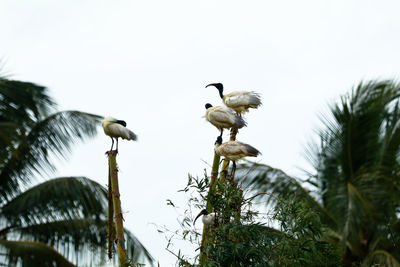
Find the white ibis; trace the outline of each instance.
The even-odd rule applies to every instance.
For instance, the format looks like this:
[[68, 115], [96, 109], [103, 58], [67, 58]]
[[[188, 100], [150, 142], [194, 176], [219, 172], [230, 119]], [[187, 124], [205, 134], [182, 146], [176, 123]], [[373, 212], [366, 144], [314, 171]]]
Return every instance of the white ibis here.
[[202, 215], [203, 215], [202, 220], [203, 224], [208, 225], [216, 225], [217, 221], [217, 217], [215, 212], [209, 213], [208, 213], [206, 209], [203, 209], [196, 217], [193, 224], [195, 224], [196, 220]]
[[117, 143], [116, 146], [116, 150], [118, 150], [118, 139], [119, 137], [126, 140], [137, 140], [137, 135], [131, 131], [127, 128], [126, 127], [126, 122], [122, 120], [118, 120], [114, 118], [110, 117], [106, 117], [102, 122], [102, 126], [105, 134], [109, 136], [112, 140], [112, 145], [110, 150], [112, 150], [114, 142], [114, 138], [115, 138]]
[[232, 92], [228, 94], [223, 95], [223, 87], [222, 83], [213, 83], [206, 86], [206, 87], [213, 86], [217, 88], [219, 92], [219, 94], [223, 101], [226, 106], [233, 109], [239, 114], [246, 112], [248, 112], [249, 108], [253, 108], [257, 109], [261, 104], [261, 100], [259, 94], [253, 91], [238, 91]]
[[229, 141], [222, 144], [222, 138], [218, 137], [217, 140], [215, 144], [215, 150], [217, 154], [224, 157], [229, 160], [233, 162], [232, 175], [231, 173], [232, 177], [236, 168], [236, 161], [240, 160], [246, 157], [256, 157], [260, 154], [261, 154], [258, 150], [250, 145], [237, 141]]
[[223, 130], [223, 128], [228, 129], [233, 127], [238, 129], [243, 127], [246, 126], [246, 121], [245, 123], [244, 119], [235, 114], [235, 113], [232, 109], [222, 106], [217, 106], [213, 107], [211, 104], [207, 103], [205, 106], [206, 110], [205, 118], [218, 129], [219, 129], [221, 133], [220, 136], [222, 136]]

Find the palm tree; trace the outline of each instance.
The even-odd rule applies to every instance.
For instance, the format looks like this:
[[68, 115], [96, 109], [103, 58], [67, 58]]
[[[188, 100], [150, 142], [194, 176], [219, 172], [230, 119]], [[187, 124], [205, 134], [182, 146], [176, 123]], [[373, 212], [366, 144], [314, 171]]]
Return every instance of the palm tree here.
[[[400, 148], [400, 84], [390, 81], [373, 81], [366, 83], [361, 83], [348, 95], [343, 96], [340, 102], [331, 106], [331, 115], [321, 117], [325, 127], [319, 131], [320, 144], [310, 146], [306, 153], [312, 164], [314, 170], [307, 173], [307, 179], [302, 179], [291, 177], [282, 171], [264, 164], [247, 163], [243, 167], [248, 173], [243, 179], [256, 190], [262, 192], [268, 191], [278, 196], [294, 196], [300, 201], [305, 201], [312, 205], [327, 229], [324, 239], [340, 244], [344, 266], [370, 266], [374, 264], [381, 266], [400, 266], [400, 160], [399, 156]], [[270, 205], [277, 205], [277, 201], [273, 198], [266, 199]]]
[[[37, 176], [51, 173], [56, 169], [50, 159], [52, 155], [64, 159], [73, 142], [95, 136], [101, 116], [75, 111], [57, 111], [55, 102], [48, 94], [46, 88], [32, 83], [17, 81], [0, 77], [0, 246], [0, 261], [5, 266], [21, 265], [26, 266], [74, 266], [70, 261], [74, 260], [75, 264], [82, 263], [99, 265], [105, 262], [107, 226], [107, 205], [106, 190], [99, 184], [85, 177], [61, 177], [34, 185]], [[135, 262], [139, 259], [152, 263], [153, 259], [146, 249], [130, 232], [126, 231], [128, 253]]]

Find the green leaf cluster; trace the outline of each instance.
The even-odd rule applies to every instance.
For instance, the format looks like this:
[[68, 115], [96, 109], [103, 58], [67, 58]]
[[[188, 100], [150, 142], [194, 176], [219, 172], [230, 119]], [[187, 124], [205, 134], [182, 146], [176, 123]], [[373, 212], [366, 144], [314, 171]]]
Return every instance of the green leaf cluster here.
[[[323, 239], [325, 229], [316, 212], [307, 202], [303, 202], [294, 197], [278, 199], [279, 204], [266, 220], [252, 203], [254, 197], [246, 198], [244, 193], [234, 184], [217, 181], [215, 189], [205, 196], [206, 187], [203, 186], [210, 180], [206, 177], [202, 178], [195, 178], [190, 175], [188, 185], [182, 192], [190, 195], [189, 204], [181, 223], [182, 229], [174, 232], [174, 237], [181, 236], [184, 240], [200, 245], [200, 235], [190, 223], [192, 220], [191, 215], [192, 205], [197, 209], [203, 209], [207, 200], [211, 203], [217, 215], [218, 220], [217, 224], [211, 227], [208, 233], [206, 247], [199, 247], [207, 256], [201, 266], [316, 266], [340, 266], [341, 260], [337, 247]], [[179, 252], [174, 256], [177, 256], [179, 266], [197, 266], [198, 256], [193, 259], [184, 255]], [[240, 221], [231, 216], [236, 213], [240, 206]], [[273, 220], [280, 229], [268, 225], [268, 220]]]

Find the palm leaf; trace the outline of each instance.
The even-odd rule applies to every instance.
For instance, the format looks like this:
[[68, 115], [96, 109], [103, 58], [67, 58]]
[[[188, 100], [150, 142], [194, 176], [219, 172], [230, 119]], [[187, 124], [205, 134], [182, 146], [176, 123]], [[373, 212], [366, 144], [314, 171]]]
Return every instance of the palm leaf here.
[[[238, 171], [237, 175], [241, 181], [242, 181], [250, 188], [258, 192], [269, 192], [276, 196], [283, 197], [293, 196], [311, 203], [315, 210], [321, 214], [321, 220], [328, 225], [335, 228], [337, 227], [337, 223], [334, 217], [333, 218], [317, 200], [294, 178], [288, 175], [280, 169], [273, 168], [265, 164], [255, 163], [248, 163], [246, 164], [242, 164], [238, 166]], [[266, 198], [267, 204], [277, 204], [277, 199], [269, 196], [265, 196]]]
[[0, 120], [0, 148], [2, 148], [0, 151], [0, 169], [1, 169], [10, 157], [13, 156], [18, 159], [18, 155], [16, 147], [19, 138], [24, 138], [21, 134], [23, 131], [20, 126], [14, 123], [10, 122], [1, 122]]
[[47, 88], [32, 83], [6, 79], [7, 78], [0, 77], [0, 121], [11, 121], [24, 127], [29, 127], [33, 125], [35, 121], [40, 120], [47, 116], [56, 106], [55, 102], [48, 94]]
[[93, 181], [84, 177], [63, 177], [54, 179], [48, 181], [31, 188], [13, 199], [3, 206], [1, 210], [1, 215], [2, 221], [6, 221], [8, 225], [21, 226], [56, 221], [62, 219], [91, 218], [97, 218], [104, 217], [105, 213], [106, 199], [106, 193], [105, 188]]
[[144, 246], [129, 230], [125, 229], [124, 228], [126, 243], [126, 248], [128, 253], [128, 257], [135, 263], [146, 263], [152, 266], [154, 266], [154, 259], [148, 251]]
[[40, 242], [22, 241], [18, 241], [0, 240], [0, 249], [1, 253], [0, 256], [1, 262], [7, 263], [7, 266], [22, 266], [31, 267], [42, 266], [44, 267], [49, 266], [71, 267], [75, 266], [71, 263], [55, 250], [49, 246]]
[[371, 253], [370, 253], [366, 259], [363, 263], [362, 266], [378, 266], [395, 267], [399, 267], [400, 265], [398, 261], [393, 255], [388, 252], [384, 250], [376, 250]]
[[[7, 226], [0, 232], [0, 236], [8, 236], [24, 240], [43, 242], [55, 248], [70, 259], [78, 258], [83, 262], [99, 264], [105, 260], [105, 249], [107, 232], [106, 209], [106, 190], [96, 182], [83, 177], [60, 177], [40, 184], [26, 191], [3, 206], [1, 214], [3, 224]], [[126, 230], [125, 236], [128, 256], [136, 262], [144, 261], [152, 264], [154, 260], [147, 250], [133, 234]]]
[[[79, 258], [80, 263], [100, 265], [106, 261], [106, 254], [105, 245], [107, 242], [107, 220], [97, 220], [89, 218], [84, 219], [79, 219], [58, 221], [16, 228], [12, 230], [11, 235], [16, 237], [20, 240], [39, 241], [44, 243], [54, 248], [69, 259]], [[154, 261], [153, 257], [139, 240], [129, 231], [125, 229], [126, 246], [129, 258], [136, 263], [146, 263], [152, 265]]]
[[87, 218], [82, 219], [72, 219], [56, 221], [14, 228], [10, 231], [9, 235], [19, 240], [36, 241], [42, 242], [54, 248], [67, 258], [73, 261], [79, 259], [80, 264], [93, 264], [97, 266], [103, 263], [106, 259], [106, 252], [104, 249], [107, 239], [106, 224], [105, 220]]
[[65, 158], [70, 149], [72, 144], [77, 140], [84, 140], [88, 137], [93, 137], [96, 133], [101, 117], [96, 115], [75, 111], [63, 111], [55, 113], [36, 123], [34, 125], [27, 134], [26, 141], [19, 143], [17, 156], [14, 155], [6, 161], [0, 170], [0, 196], [5, 200], [13, 196], [21, 190], [20, 182], [27, 187], [33, 174], [43, 172], [50, 173], [56, 169], [50, 159], [50, 153], [60, 157]]

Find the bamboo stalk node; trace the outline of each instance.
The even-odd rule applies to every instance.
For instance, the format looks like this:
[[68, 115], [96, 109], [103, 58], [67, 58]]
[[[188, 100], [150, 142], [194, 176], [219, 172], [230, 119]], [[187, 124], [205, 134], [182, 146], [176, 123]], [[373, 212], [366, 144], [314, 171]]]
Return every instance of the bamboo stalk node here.
[[117, 216], [116, 214], [114, 218], [116, 219], [120, 219], [121, 218], [124, 222], [123, 214], [121, 213], [123, 212], [117, 214]]
[[117, 198], [120, 198], [120, 194], [118, 192], [112, 191], [113, 196]]
[[[113, 241], [118, 245], [120, 241], [125, 241], [125, 239], [124, 238], [120, 239], [117, 238]], [[123, 244], [122, 246], [124, 247]]]

